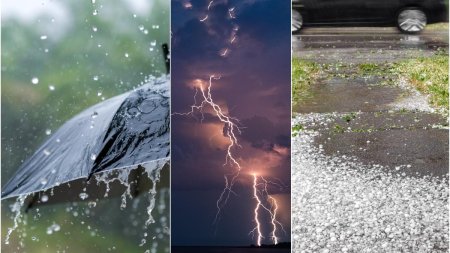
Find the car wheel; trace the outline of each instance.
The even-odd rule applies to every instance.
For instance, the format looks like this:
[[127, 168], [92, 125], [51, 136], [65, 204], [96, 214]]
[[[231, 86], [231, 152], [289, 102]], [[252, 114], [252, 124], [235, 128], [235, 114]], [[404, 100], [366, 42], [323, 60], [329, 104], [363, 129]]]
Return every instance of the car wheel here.
[[302, 27], [303, 25], [303, 18], [299, 11], [293, 9], [292, 12], [292, 19], [291, 32], [294, 34], [298, 33]]
[[422, 10], [415, 8], [408, 8], [400, 11], [397, 18], [397, 25], [400, 30], [401, 31], [405, 33], [411, 33], [409, 34], [417, 33], [421, 32], [425, 27], [427, 23], [427, 19], [426, 15]]

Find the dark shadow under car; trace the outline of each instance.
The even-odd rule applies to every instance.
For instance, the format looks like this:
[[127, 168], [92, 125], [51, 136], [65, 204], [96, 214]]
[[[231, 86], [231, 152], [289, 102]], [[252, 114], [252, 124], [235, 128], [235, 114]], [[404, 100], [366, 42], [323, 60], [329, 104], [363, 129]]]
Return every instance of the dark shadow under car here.
[[299, 32], [302, 27], [319, 26], [396, 26], [401, 32], [408, 33], [418, 33], [422, 31], [427, 24], [448, 21], [448, 0], [294, 0], [292, 6], [292, 31], [294, 34]]

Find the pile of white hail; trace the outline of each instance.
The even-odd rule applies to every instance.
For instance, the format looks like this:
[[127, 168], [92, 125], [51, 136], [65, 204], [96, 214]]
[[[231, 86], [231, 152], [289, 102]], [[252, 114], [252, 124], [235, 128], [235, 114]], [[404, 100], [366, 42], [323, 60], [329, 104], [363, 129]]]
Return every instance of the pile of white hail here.
[[448, 178], [444, 179], [429, 176], [423, 177], [410, 177], [404, 173], [389, 173], [380, 165], [364, 165], [354, 157], [325, 155], [321, 146], [313, 144], [318, 132], [308, 129], [320, 127], [330, 123], [338, 115], [332, 114], [304, 114], [296, 117], [293, 121], [293, 125], [302, 124], [304, 129], [293, 138], [292, 147], [292, 200], [293, 252], [447, 252], [449, 243]]

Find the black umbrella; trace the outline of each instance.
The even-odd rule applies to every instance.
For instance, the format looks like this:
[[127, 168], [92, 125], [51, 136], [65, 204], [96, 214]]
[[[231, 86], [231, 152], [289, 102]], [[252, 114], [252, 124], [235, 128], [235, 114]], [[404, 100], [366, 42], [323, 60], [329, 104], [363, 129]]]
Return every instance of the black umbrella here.
[[[169, 173], [168, 169], [170, 146], [170, 85], [170, 81], [164, 78], [142, 86], [137, 89], [104, 101], [85, 110], [67, 122], [47, 140], [43, 144], [32, 156], [25, 161], [15, 174], [2, 189], [1, 198], [5, 199], [25, 195], [29, 195], [25, 201], [27, 208], [37, 204], [82, 200], [91, 200], [125, 193], [132, 197], [152, 187], [159, 181], [160, 173]], [[162, 176], [164, 182], [158, 183], [164, 187], [169, 185], [168, 176]]]

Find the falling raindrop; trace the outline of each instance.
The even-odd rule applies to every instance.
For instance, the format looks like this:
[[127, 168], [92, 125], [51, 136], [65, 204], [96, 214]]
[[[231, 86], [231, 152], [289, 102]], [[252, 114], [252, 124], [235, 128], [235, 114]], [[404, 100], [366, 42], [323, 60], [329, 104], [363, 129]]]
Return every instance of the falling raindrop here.
[[41, 198], [42, 203], [43, 202], [47, 202], [49, 198], [48, 197], [47, 195], [43, 195]]
[[91, 115], [92, 119], [93, 119], [97, 118], [98, 114], [97, 112], [94, 112], [92, 116]]
[[144, 26], [143, 25], [139, 25], [138, 27], [140, 31], [143, 31], [144, 30]]
[[46, 129], [45, 133], [47, 134], [45, 135], [50, 135], [51, 133], [51, 129]]
[[97, 157], [95, 154], [91, 154], [90, 159], [94, 161]]
[[51, 154], [52, 153], [48, 150], [46, 149], [45, 148], [43, 152], [45, 156], [47, 156]]
[[47, 184], [47, 180], [44, 178], [43, 179], [42, 178], [40, 182], [42, 185], [46, 185]]
[[53, 223], [55, 224], [53, 224], [47, 228], [47, 234], [53, 234], [53, 232], [57, 232], [60, 231], [60, 225]]
[[43, 35], [41, 36], [40, 37], [41, 40], [46, 40], [47, 39], [47, 35]]
[[99, 78], [96, 74], [93, 78], [94, 81], [98, 81]]
[[91, 208], [96, 207], [96, 202], [95, 201], [91, 201], [88, 203], [88, 207]]
[[56, 231], [60, 231], [60, 225], [56, 224], [53, 225], [53, 230]]
[[98, 92], [97, 95], [97, 96], [101, 97], [99, 96], [102, 96], [102, 92]]
[[97, 30], [97, 27], [93, 26], [95, 27], [92, 27], [93, 32], [97, 32], [98, 28]]
[[127, 53], [125, 53], [125, 57], [128, 58], [129, 56], [129, 54]]
[[156, 40], [152, 41], [151, 44], [150, 42], [151, 46], [156, 46]]
[[88, 196], [88, 194], [86, 193], [80, 193], [79, 196], [82, 200], [85, 200]]
[[33, 77], [31, 80], [32, 84], [36, 84], [35, 85], [39, 83], [39, 79], [37, 77]]
[[95, 9], [92, 14], [95, 16], [98, 14], [98, 11]]
[[54, 91], [55, 90], [55, 86], [53, 85], [49, 85], [49, 89], [50, 91]]

